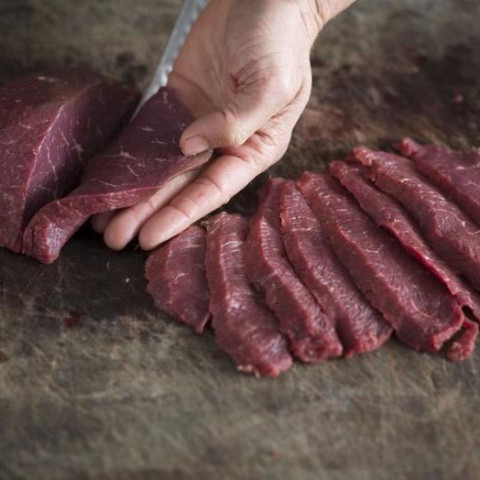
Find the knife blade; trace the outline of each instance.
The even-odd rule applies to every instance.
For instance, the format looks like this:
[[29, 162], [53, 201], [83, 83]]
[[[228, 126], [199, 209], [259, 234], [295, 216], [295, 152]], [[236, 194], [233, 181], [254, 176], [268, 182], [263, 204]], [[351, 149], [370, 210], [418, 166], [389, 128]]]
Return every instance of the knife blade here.
[[135, 112], [132, 118], [134, 118], [144, 103], [163, 86], [166, 86], [170, 72], [172, 71], [174, 63], [178, 55], [193, 24], [206, 4], [208, 0], [185, 0], [168, 41], [165, 49], [149, 85], [145, 91]]

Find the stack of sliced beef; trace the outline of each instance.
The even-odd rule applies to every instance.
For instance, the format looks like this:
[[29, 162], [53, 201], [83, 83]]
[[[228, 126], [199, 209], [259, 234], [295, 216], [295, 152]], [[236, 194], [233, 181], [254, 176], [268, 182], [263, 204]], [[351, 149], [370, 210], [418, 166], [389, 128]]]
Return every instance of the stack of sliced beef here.
[[[202, 333], [210, 320], [220, 348], [229, 354], [241, 370], [274, 377], [291, 366], [293, 359], [310, 363], [377, 350], [394, 334], [400, 341], [418, 351], [435, 352], [444, 349], [451, 360], [467, 359], [474, 347], [480, 315], [480, 152], [458, 152], [405, 140], [399, 145], [401, 156], [356, 147], [344, 161], [331, 162], [329, 174], [304, 173], [296, 180], [270, 179], [260, 193], [257, 211], [250, 219], [222, 213], [192, 227], [151, 254], [146, 264], [147, 288], [159, 308]], [[182, 132], [193, 118], [170, 90], [161, 89], [123, 130], [138, 97], [135, 91], [84, 70], [71, 69], [30, 76], [0, 88], [0, 245], [50, 264], [58, 257], [64, 244], [95, 213], [124, 208], [142, 201], [175, 176], [199, 167], [210, 159], [210, 152], [194, 157], [183, 157], [178, 145]]]
[[277, 178], [270, 179], [260, 192], [257, 212], [249, 219], [222, 213], [188, 230], [152, 253], [147, 262], [148, 289], [158, 307], [201, 332], [210, 319], [219, 347], [232, 357], [239, 369], [261, 375], [276, 375], [291, 366], [291, 358], [307, 363], [376, 350], [385, 343], [393, 332], [401, 342], [418, 351], [437, 352], [444, 349], [448, 358], [458, 361], [468, 358], [474, 349], [480, 315], [480, 154], [474, 151], [463, 153], [432, 146], [423, 147], [409, 140], [400, 143], [401, 156], [356, 147], [344, 161], [331, 162], [328, 174], [303, 173], [296, 181]]

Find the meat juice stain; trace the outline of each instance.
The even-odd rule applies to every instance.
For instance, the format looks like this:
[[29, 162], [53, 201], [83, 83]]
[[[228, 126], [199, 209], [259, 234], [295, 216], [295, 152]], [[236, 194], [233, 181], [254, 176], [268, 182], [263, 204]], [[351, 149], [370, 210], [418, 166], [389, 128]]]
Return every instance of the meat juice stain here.
[[81, 317], [83, 316], [82, 312], [78, 311], [73, 311], [73, 310], [69, 312], [69, 316], [63, 318], [63, 322], [65, 327], [70, 329], [75, 328], [79, 328], [83, 326], [82, 318]]

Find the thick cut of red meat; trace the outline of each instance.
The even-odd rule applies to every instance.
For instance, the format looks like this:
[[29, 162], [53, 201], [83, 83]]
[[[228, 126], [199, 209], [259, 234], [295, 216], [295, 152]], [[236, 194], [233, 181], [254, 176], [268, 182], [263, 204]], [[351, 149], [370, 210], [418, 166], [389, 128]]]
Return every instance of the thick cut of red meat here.
[[23, 230], [30, 219], [43, 205], [70, 192], [79, 182], [86, 160], [105, 146], [133, 108], [138, 97], [135, 91], [118, 83], [80, 69], [65, 69], [42, 74], [31, 74], [0, 88], [0, 244], [16, 252], [21, 252]]
[[198, 333], [202, 333], [210, 317], [209, 310], [209, 297], [205, 265], [205, 232], [201, 227], [191, 226], [185, 231], [151, 253], [146, 263], [146, 277], [148, 281], [147, 289], [158, 308], [168, 313], [177, 319], [190, 326]]
[[248, 221], [243, 217], [221, 213], [205, 222], [207, 230], [207, 248], [206, 261], [207, 277], [210, 293], [210, 311], [212, 315], [212, 324], [215, 331], [217, 344], [233, 358], [239, 370], [264, 376], [276, 376], [291, 366], [292, 360], [287, 348], [287, 343], [279, 331], [276, 318], [266, 305], [262, 296], [253, 289], [246, 276], [243, 249], [248, 230]]
[[417, 222], [426, 240], [437, 253], [453, 270], [464, 275], [476, 289], [480, 289], [480, 228], [455, 204], [449, 200], [432, 185], [428, 181], [422, 174], [418, 172], [412, 162], [402, 157], [384, 152], [377, 152], [361, 147], [354, 150], [349, 159], [371, 166], [371, 176], [374, 182], [379, 188], [399, 201]]
[[343, 162], [332, 162], [329, 166], [331, 174], [340, 181], [345, 188], [353, 195], [360, 205], [363, 211], [367, 213], [377, 224], [392, 234], [410, 255], [419, 261], [439, 279], [457, 299], [460, 305], [469, 308], [478, 321], [480, 318], [480, 298], [478, 293], [473, 289], [454, 272], [444, 262], [423, 239], [414, 220], [397, 201], [374, 186], [368, 179], [368, 168]]
[[210, 158], [210, 152], [193, 157], [184, 157], [178, 146], [181, 133], [192, 120], [191, 115], [179, 101], [171, 90], [161, 88], [142, 108], [136, 117], [113, 141], [104, 151], [97, 155], [88, 163], [80, 185], [70, 195], [46, 205], [32, 219], [24, 234], [24, 252], [29, 255], [45, 263], [50, 263], [57, 259], [61, 249], [68, 240], [89, 217], [100, 212], [128, 207], [146, 199], [169, 180], [180, 174], [204, 164]]
[[250, 222], [250, 231], [245, 243], [244, 254], [247, 275], [251, 283], [260, 291], [264, 293], [266, 302], [278, 319], [280, 331], [288, 338], [291, 350], [295, 357], [305, 362], [313, 363], [332, 357], [336, 357], [342, 355], [342, 346], [336, 332], [332, 321], [320, 307], [312, 295], [295, 273], [287, 258], [281, 235], [280, 206], [282, 184], [286, 181], [277, 177], [269, 180], [260, 192], [258, 209]]
[[345, 357], [349, 357], [356, 353], [369, 352], [377, 349], [390, 338], [392, 330], [389, 324], [382, 318], [381, 314], [370, 305], [356, 287], [348, 273], [340, 263], [331, 249], [320, 223], [293, 181], [286, 181], [283, 186], [281, 200], [282, 236], [289, 259], [298, 275], [309, 289], [323, 309], [333, 321], [344, 348]]
[[342, 187], [328, 175], [317, 175], [306, 172], [298, 181], [299, 187], [327, 232], [332, 247], [341, 263], [346, 267], [356, 284], [373, 306], [383, 313], [384, 317], [393, 327], [398, 338], [416, 350], [423, 351], [436, 351], [459, 330], [464, 320], [464, 316], [457, 302], [429, 271], [407, 254], [397, 242], [388, 233], [376, 226], [370, 218], [365, 215]]
[[480, 225], [480, 150], [474, 150], [462, 152], [452, 150], [446, 147], [430, 145], [422, 146], [409, 139], [405, 139], [400, 143], [399, 148], [401, 153], [413, 160], [418, 170], [429, 178], [431, 182], [435, 185], [448, 197], [452, 199], [461, 206], [466, 213]]

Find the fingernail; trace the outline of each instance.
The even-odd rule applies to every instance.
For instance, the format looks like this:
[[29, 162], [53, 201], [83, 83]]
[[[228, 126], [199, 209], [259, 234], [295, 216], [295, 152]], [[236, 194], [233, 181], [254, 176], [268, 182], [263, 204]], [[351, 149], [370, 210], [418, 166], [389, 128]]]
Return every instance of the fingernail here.
[[203, 137], [199, 136], [193, 136], [184, 141], [182, 148], [183, 153], [187, 156], [191, 156], [199, 154], [206, 151], [210, 148], [207, 142]]

